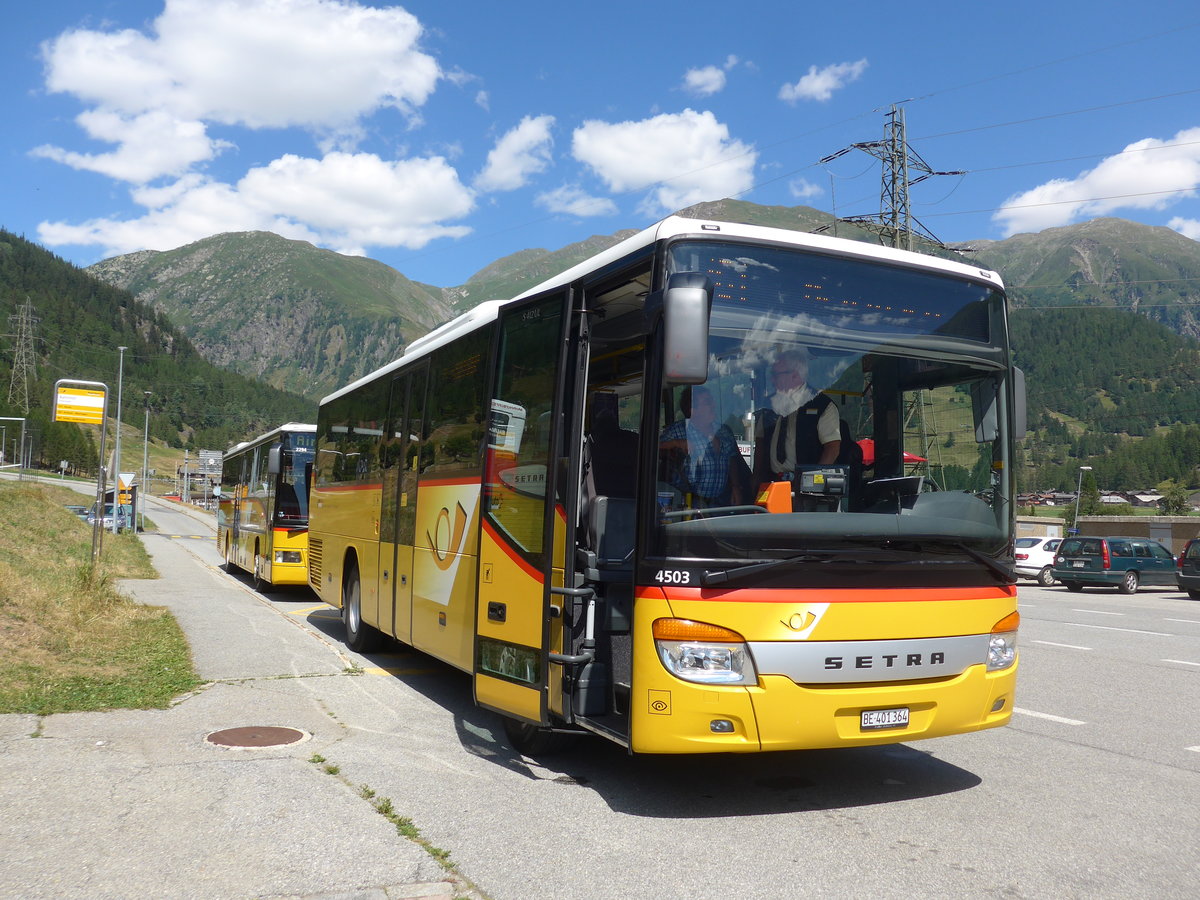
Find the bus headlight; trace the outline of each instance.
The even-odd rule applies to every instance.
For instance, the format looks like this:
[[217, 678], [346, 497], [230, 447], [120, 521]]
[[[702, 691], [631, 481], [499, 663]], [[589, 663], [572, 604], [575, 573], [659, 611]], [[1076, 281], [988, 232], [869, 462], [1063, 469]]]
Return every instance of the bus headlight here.
[[989, 641], [986, 667], [988, 671], [997, 671], [1007, 669], [1015, 663], [1017, 654], [1017, 636], [1020, 618], [1019, 613], [1015, 612], [996, 623], [992, 630]]
[[290, 563], [299, 564], [301, 561], [301, 552], [297, 550], [276, 550], [274, 553], [274, 563]]
[[730, 629], [684, 619], [658, 619], [653, 624], [653, 634], [658, 655], [665, 668], [678, 678], [695, 683], [712, 684], [753, 684], [758, 681], [753, 661], [743, 637]]

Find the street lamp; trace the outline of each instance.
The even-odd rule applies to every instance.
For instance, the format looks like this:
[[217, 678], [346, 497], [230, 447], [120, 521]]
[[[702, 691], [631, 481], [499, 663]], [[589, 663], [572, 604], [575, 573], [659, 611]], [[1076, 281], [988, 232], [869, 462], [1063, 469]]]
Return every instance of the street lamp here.
[[1075, 512], [1073, 533], [1079, 534], [1079, 525], [1078, 521], [1080, 505], [1082, 479], [1084, 471], [1092, 471], [1092, 466], [1080, 466], [1077, 487]]
[[114, 455], [116, 477], [113, 490], [113, 516], [112, 531], [114, 535], [119, 532], [120, 510], [120, 485], [121, 459], [120, 455], [121, 443], [122, 388], [123, 382], [123, 359], [126, 346], [119, 346], [120, 355], [119, 360], [118, 391], [116, 420], [116, 431]]
[[139, 510], [141, 514], [141, 529], [144, 533], [145, 526], [144, 515], [146, 498], [145, 493], [148, 489], [148, 416], [151, 391], [144, 391], [145, 401], [144, 447], [141, 486], [139, 493]]

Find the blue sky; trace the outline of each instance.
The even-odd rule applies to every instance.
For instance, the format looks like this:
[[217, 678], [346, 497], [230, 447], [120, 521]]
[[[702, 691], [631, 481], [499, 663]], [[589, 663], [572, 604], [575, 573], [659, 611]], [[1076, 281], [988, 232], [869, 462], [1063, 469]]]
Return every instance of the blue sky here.
[[395, 3], [319, 0], [57, 0], [43, 4], [5, 3], [0, 69], [4, 77], [1, 224], [80, 265], [139, 249], [168, 249], [225, 231], [264, 230], [384, 261], [415, 280], [449, 288], [502, 256], [533, 246], [554, 249], [594, 235], [643, 226], [684, 205], [726, 197], [854, 215], [879, 212], [880, 162], [860, 150], [821, 164], [820, 160], [856, 142], [881, 140], [889, 105], [903, 102], [910, 146], [935, 170], [966, 170], [912, 187], [912, 213], [943, 241], [994, 239], [1109, 215], [1169, 227], [1200, 241], [1200, 73], [1195, 64], [1200, 8], [1184, 2], [928, 3], [906, 8], [884, 3], [710, 2], [503, 3], [447, 0]]

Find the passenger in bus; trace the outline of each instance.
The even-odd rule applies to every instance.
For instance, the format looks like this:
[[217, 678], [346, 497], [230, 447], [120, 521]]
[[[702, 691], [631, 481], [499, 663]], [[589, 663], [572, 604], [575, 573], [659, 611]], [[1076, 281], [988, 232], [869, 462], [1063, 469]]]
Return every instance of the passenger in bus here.
[[716, 423], [717, 409], [715, 399], [706, 387], [685, 387], [679, 404], [685, 418], [668, 425], [660, 435], [661, 479], [692, 499], [691, 507], [705, 507], [739, 505], [748, 502], [749, 470], [741, 456], [735, 437], [728, 425]]
[[756, 425], [754, 474], [759, 486], [793, 474], [800, 465], [830, 465], [838, 462], [842, 441], [841, 420], [834, 400], [808, 385], [809, 354], [802, 349], [788, 349], [779, 353], [770, 370], [775, 389], [771, 399], [771, 408], [759, 411]]

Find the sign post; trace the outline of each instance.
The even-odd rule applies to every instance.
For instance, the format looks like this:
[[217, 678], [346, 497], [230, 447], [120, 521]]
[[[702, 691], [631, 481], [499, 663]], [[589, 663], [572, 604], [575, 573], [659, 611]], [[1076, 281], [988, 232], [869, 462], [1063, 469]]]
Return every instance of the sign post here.
[[[53, 421], [96, 425], [100, 426], [99, 469], [97, 480], [97, 494], [93, 524], [92, 560], [94, 565], [102, 549], [103, 519], [105, 504], [105, 443], [108, 388], [104, 383], [66, 379], [59, 379], [55, 385]], [[114, 520], [117, 513], [114, 495]]]

